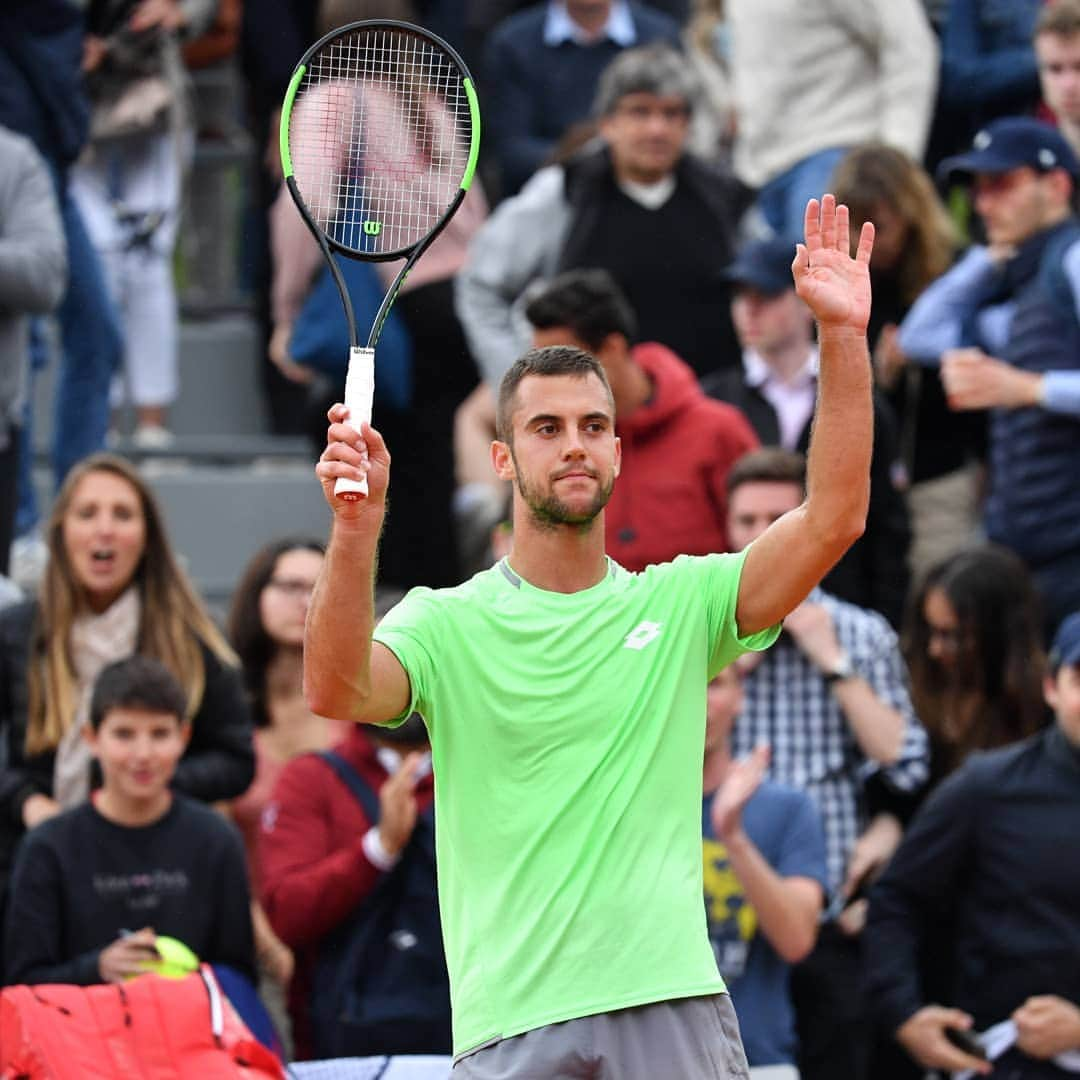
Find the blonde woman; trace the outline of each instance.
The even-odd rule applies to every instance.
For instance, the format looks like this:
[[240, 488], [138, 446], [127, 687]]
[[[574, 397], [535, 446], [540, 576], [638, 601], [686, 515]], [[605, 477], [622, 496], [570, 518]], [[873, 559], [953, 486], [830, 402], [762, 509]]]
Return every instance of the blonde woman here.
[[[103, 666], [138, 652], [161, 660], [185, 689], [193, 732], [172, 784], [176, 790], [207, 802], [233, 798], [248, 788], [254, 772], [250, 714], [236, 657], [215, 626], [171, 550], [160, 511], [149, 488], [130, 464], [112, 455], [96, 453], [71, 470], [57, 498], [47, 528], [49, 562], [37, 600], [5, 610], [0, 617], [0, 892], [9, 871], [12, 850], [22, 832], [89, 797], [95, 780], [82, 732], [92, 683]], [[139, 762], [133, 762], [132, 782], [140, 783]]]

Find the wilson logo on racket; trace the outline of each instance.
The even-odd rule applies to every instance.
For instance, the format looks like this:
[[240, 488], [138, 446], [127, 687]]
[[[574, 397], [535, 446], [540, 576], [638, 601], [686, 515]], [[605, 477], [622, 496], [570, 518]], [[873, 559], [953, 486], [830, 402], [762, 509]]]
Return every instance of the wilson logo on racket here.
[[[409, 271], [458, 209], [474, 177], [479, 148], [480, 110], [470, 74], [454, 48], [422, 27], [394, 20], [364, 20], [337, 27], [307, 49], [293, 72], [282, 107], [279, 138], [283, 178], [301, 216], [318, 243], [340, 295], [348, 327], [349, 360], [344, 399], [351, 425], [357, 428], [371, 420], [375, 347], [392, 305]], [[362, 349], [351, 296], [334, 254], [364, 261], [405, 260], [373, 318], [366, 346]], [[337, 497], [351, 501], [367, 494], [366, 479], [338, 478], [333, 489]]]

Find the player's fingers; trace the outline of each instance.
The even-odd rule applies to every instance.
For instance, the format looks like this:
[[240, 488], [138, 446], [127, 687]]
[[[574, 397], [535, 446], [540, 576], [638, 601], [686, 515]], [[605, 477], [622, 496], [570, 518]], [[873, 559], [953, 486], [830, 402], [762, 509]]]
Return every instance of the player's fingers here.
[[809, 271], [809, 253], [807, 247], [801, 243], [796, 245], [796, 252], [792, 264], [792, 270], [793, 278], [797, 281], [805, 274]]
[[821, 247], [821, 229], [820, 214], [821, 206], [817, 199], [811, 198], [807, 204], [804, 216], [804, 235], [806, 246], [809, 250], [815, 250]]
[[345, 422], [349, 414], [348, 408], [342, 403], [338, 402], [333, 404], [327, 411], [327, 419], [332, 424]]
[[359, 467], [367, 463], [368, 457], [365, 446], [358, 447], [342, 442], [328, 444], [319, 459], [329, 461], [333, 460], [342, 461]]
[[361, 448], [364, 444], [364, 438], [361, 432], [346, 423], [334, 423], [328, 428], [327, 435], [328, 446], [339, 443], [355, 446]]
[[867, 266], [869, 265], [875, 237], [875, 228], [872, 222], [867, 221], [862, 224], [856, 256], [857, 262]]
[[821, 201], [821, 244], [824, 249], [829, 250], [836, 248], [836, 208], [835, 197], [829, 193], [825, 193]]
[[352, 465], [342, 461], [328, 460], [330, 461], [320, 461], [314, 469], [318, 478], [323, 484], [340, 479], [346, 479], [356, 481], [366, 480], [367, 472], [366, 468]]
[[850, 235], [849, 208], [844, 204], [837, 204], [836, 209], [836, 249], [846, 255], [850, 255]]
[[364, 422], [361, 429], [369, 454], [383, 456], [388, 456], [388, 453], [385, 442], [381, 434], [368, 423]]

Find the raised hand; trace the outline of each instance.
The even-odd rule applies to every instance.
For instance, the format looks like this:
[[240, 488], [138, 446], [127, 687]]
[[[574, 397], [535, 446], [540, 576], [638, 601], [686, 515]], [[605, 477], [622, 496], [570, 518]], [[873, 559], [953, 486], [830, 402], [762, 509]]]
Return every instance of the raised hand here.
[[798, 648], [822, 671], [831, 671], [843, 656], [843, 650], [838, 640], [832, 618], [826, 608], [819, 603], [805, 601], [784, 619], [784, 628], [794, 640]]
[[771, 754], [769, 745], [761, 744], [750, 755], [732, 764], [724, 781], [714, 797], [711, 807], [711, 818], [714, 830], [718, 838], [725, 841], [741, 831], [743, 810], [760, 785], [768, 768]]
[[[344, 517], [357, 517], [363, 514], [368, 506], [377, 506], [381, 512], [389, 481], [390, 456], [381, 435], [368, 424], [363, 424], [361, 432], [346, 423], [349, 413], [345, 405], [337, 402], [328, 411], [329, 426], [326, 446], [316, 466], [316, 473], [323, 487], [325, 498], [335, 514]], [[334, 494], [334, 486], [337, 479], [342, 478], [359, 481], [366, 477], [369, 489], [367, 497], [354, 501], [343, 500]]]
[[865, 336], [871, 305], [869, 267], [874, 235], [872, 222], [863, 223], [855, 258], [851, 258], [849, 218], [847, 206], [837, 205], [833, 195], [825, 194], [821, 201], [812, 198], [807, 205], [805, 219], [805, 244], [798, 244], [792, 268], [797, 293], [810, 309], [821, 326], [836, 329], [848, 329]]
[[391, 855], [399, 855], [410, 839], [418, 818], [418, 809], [415, 792], [418, 779], [417, 770], [424, 754], [415, 750], [405, 757], [396, 773], [384, 782], [379, 793], [380, 804], [379, 837], [385, 851]]

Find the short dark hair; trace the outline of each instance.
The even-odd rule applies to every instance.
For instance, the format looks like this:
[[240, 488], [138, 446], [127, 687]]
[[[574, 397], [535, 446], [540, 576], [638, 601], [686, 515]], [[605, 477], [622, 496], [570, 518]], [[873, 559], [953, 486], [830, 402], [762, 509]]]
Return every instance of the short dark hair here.
[[1080, 32], [1080, 2], [1076, 0], [1056, 0], [1051, 4], [1047, 4], [1042, 7], [1034, 27], [1033, 38], [1037, 38], [1045, 33], [1063, 37], [1072, 37]]
[[550, 346], [531, 349], [521, 356], [504, 375], [499, 387], [496, 417], [496, 430], [498, 439], [508, 444], [512, 444], [512, 424], [518, 386], [524, 378], [531, 376], [555, 376], [568, 375], [585, 378], [592, 374], [600, 381], [605, 391], [614, 415], [614, 404], [610, 387], [602, 367], [591, 354], [572, 346]]
[[531, 298], [525, 308], [526, 316], [534, 327], [540, 330], [566, 326], [593, 351], [599, 349], [610, 334], [620, 332], [630, 343], [635, 339], [637, 331], [636, 318], [628, 300], [609, 272], [602, 269], [579, 269], [565, 272], [557, 276]]
[[768, 446], [747, 452], [737, 460], [728, 473], [726, 481], [727, 491], [729, 498], [739, 486], [748, 483], [786, 483], [798, 485], [804, 492], [806, 484], [806, 460], [803, 454], [777, 446]]
[[94, 731], [98, 731], [110, 711], [120, 708], [138, 709], [175, 716], [178, 723], [184, 723], [188, 700], [177, 680], [161, 662], [149, 656], [134, 655], [106, 666], [99, 675], [94, 685], [89, 710], [89, 722]]

